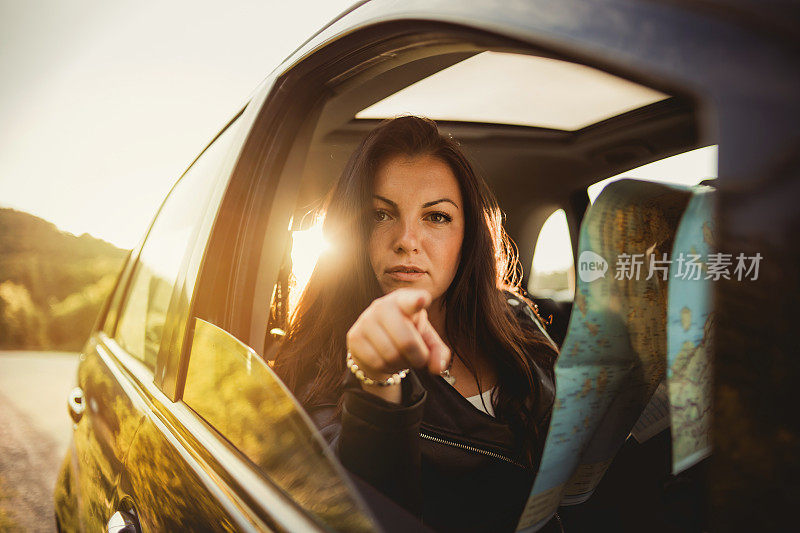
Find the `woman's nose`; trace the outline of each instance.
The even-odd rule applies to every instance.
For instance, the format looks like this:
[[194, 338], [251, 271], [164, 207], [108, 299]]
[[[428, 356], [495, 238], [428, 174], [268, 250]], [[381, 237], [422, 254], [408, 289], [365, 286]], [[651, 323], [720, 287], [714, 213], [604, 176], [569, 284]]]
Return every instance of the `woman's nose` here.
[[419, 229], [414, 222], [402, 222], [399, 226], [399, 234], [395, 242], [394, 248], [396, 252], [403, 252], [410, 253], [419, 251]]

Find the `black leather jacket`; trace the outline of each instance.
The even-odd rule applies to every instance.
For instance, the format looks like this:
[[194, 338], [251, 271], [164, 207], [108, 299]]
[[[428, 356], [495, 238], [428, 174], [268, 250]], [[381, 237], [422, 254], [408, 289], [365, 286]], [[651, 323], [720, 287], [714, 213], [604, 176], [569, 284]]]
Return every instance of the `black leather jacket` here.
[[[401, 404], [392, 404], [362, 390], [356, 379], [348, 375], [341, 416], [337, 417], [335, 403], [307, 407], [309, 414], [347, 468], [420, 518], [425, 525], [438, 531], [485, 532], [513, 531], [532, 487], [536, 469], [524, 468], [522, 458], [516, 455], [514, 436], [508, 426], [476, 408], [442, 378], [425, 372], [412, 371], [403, 383]], [[542, 437], [534, 456], [541, 457], [555, 394], [553, 368], [537, 368], [537, 373], [546, 398], [539, 431]], [[520, 320], [536, 320], [525, 306], [519, 302], [516, 314]]]

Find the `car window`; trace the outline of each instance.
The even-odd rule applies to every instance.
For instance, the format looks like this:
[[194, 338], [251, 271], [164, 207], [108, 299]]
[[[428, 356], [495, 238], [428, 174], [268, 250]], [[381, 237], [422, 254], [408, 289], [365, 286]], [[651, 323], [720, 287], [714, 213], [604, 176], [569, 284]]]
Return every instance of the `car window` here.
[[[574, 260], [566, 214], [563, 209], [558, 209], [551, 214], [541, 228], [535, 247], [528, 287], [528, 293], [537, 298], [548, 298], [558, 301], [571, 301], [574, 293], [575, 281]], [[619, 174], [594, 183], [586, 189], [591, 203], [608, 184], [623, 178], [633, 178], [642, 180], [691, 185], [695, 185], [705, 180], [717, 178], [717, 146], [710, 146], [675, 155]]]
[[113, 334], [113, 329], [117, 321], [120, 305], [125, 293], [125, 289], [133, 263], [136, 257], [135, 251], [131, 250], [122, 266], [112, 293], [109, 296], [108, 305], [102, 328], [107, 334]]
[[573, 253], [566, 215], [564, 209], [556, 209], [545, 221], [540, 231], [535, 246], [528, 287], [529, 294], [537, 298], [548, 298], [558, 301], [571, 301], [574, 294], [575, 278]]
[[121, 346], [152, 369], [155, 365], [168, 309], [176, 279], [185, 255], [190, 248], [193, 233], [206, 209], [212, 189], [220, 177], [219, 171], [233, 135], [233, 126], [229, 128], [205, 150], [173, 188], [160, 210], [148, 234], [136, 264], [127, 297], [122, 309], [115, 337]]
[[705, 180], [717, 178], [717, 165], [718, 149], [716, 145], [709, 146], [685, 152], [644, 165], [594, 183], [587, 188], [587, 193], [592, 204], [605, 186], [612, 182], [625, 178], [631, 178], [648, 181], [686, 185], [696, 185]]
[[[604, 156], [628, 138], [615, 130], [609, 142], [592, 144], [572, 132], [594, 124], [597, 137], [613, 127], [597, 122], [616, 116], [629, 125], [638, 126], [638, 114], [625, 115], [627, 110], [655, 106], [642, 112], [643, 116], [660, 109], [685, 111], [680, 101], [660, 93], [647, 95], [643, 101], [624, 91], [610, 106], [592, 106], [568, 122], [553, 122], [539, 116], [520, 117], [526, 103], [514, 98], [501, 98], [515, 113], [479, 117], [459, 110], [436, 113], [444, 104], [435, 104], [435, 109], [417, 108], [404, 101], [389, 107], [391, 95], [400, 95], [402, 84], [393, 76], [380, 91], [375, 87], [384, 81], [377, 77], [362, 85], [353, 73], [331, 94], [317, 125], [301, 122], [318, 120], [308, 113], [296, 116], [299, 131], [314, 131], [301, 141], [299, 135], [283, 135], [294, 140], [280, 177], [271, 172], [268, 178], [278, 180], [267, 220], [253, 218], [245, 233], [259, 253], [246, 268], [263, 276], [244, 288], [255, 289], [238, 300], [243, 302], [252, 297], [254, 303], [239, 322], [236, 310], [209, 322], [222, 326], [254, 349], [235, 356], [235, 350], [201, 350], [193, 343], [187, 367], [183, 401], [279, 485], [287, 474], [278, 467], [279, 446], [270, 449], [279, 432], [265, 434], [271, 424], [283, 424], [278, 419], [268, 421], [262, 411], [281, 410], [283, 399], [261, 400], [265, 393], [251, 381], [258, 374], [277, 381], [270, 369], [319, 253], [325, 249], [316, 209], [367, 132], [378, 124], [377, 119], [396, 115], [400, 109], [442, 120], [441, 132], [455, 136], [481, 169], [504, 210], [508, 210], [507, 227], [511, 236], [528, 246], [535, 244], [534, 255], [528, 255], [534, 275], [530, 277], [529, 290], [536, 297], [571, 301], [574, 288], [574, 258], [564, 209], [548, 213], [544, 206], [568, 205], [564, 200], [576, 190], [583, 193], [587, 175], [608, 176], [614, 162]], [[453, 100], [451, 87], [465, 87], [463, 83], [449, 82], [436, 91], [446, 101]], [[536, 211], [536, 223], [551, 215], [537, 234], [527, 214]], [[416, 76], [422, 73], [410, 67], [406, 70], [396, 76]], [[287, 102], [287, 114], [302, 104], [299, 96], [296, 102]], [[292, 496], [303, 503], [305, 488]], [[590, 161], [585, 158], [589, 148], [594, 155]], [[289, 402], [297, 412], [303, 412], [294, 402]], [[381, 103], [379, 92], [388, 96]], [[475, 92], [485, 99], [485, 90]], [[561, 131], [539, 131], [549, 127]], [[514, 80], [506, 76], [492, 79]], [[507, 66], [503, 72], [516, 72]], [[666, 154], [666, 147], [655, 148]]]

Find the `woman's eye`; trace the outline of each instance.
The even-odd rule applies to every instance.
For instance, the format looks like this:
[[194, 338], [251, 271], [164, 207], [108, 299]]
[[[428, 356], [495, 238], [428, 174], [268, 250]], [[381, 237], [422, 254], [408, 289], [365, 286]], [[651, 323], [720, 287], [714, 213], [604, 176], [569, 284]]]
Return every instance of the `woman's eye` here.
[[388, 213], [382, 210], [375, 210], [373, 214], [374, 218], [374, 220], [379, 222], [384, 221], [388, 219]]
[[449, 223], [453, 218], [445, 213], [439, 212], [435, 212], [428, 215], [429, 220], [435, 223]]

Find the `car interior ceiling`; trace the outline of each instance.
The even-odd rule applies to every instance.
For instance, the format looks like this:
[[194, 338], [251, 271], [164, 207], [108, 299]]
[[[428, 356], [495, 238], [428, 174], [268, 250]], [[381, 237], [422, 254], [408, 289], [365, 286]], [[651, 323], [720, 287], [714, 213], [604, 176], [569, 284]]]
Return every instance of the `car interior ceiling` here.
[[[591, 184], [629, 169], [701, 146], [695, 103], [687, 97], [671, 96], [665, 99], [574, 131], [510, 125], [452, 121], [439, 121], [441, 132], [452, 135], [464, 147], [476, 170], [489, 184], [506, 216], [504, 227], [517, 246], [524, 273], [522, 287], [526, 286], [536, 240], [543, 223], [554, 210], [588, 206], [585, 190]], [[294, 221], [302, 220], [309, 211], [320, 205], [324, 195], [343, 169], [348, 158], [361, 140], [381, 120], [353, 118], [359, 111], [416, 82], [482, 51], [471, 45], [451, 43], [426, 50], [413, 47], [376, 67], [362, 69], [329, 82], [331, 94], [316, 125], [303, 172]], [[543, 317], [553, 316], [555, 341], [561, 344], [572, 303], [537, 299]], [[577, 245], [577, 229], [584, 212], [572, 213], [578, 223], [571, 229], [573, 246]]]

